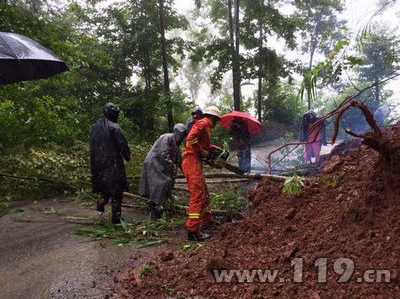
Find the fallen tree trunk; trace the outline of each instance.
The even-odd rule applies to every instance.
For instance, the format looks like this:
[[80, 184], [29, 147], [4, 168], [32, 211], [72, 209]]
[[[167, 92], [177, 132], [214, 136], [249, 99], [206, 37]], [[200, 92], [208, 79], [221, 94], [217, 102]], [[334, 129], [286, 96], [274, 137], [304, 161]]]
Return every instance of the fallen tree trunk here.
[[[242, 175], [235, 174], [230, 172], [218, 172], [214, 173], [204, 173], [204, 177], [207, 178], [238, 178], [257, 179], [268, 178], [272, 180], [280, 181], [284, 181], [287, 177], [260, 173], [246, 173]], [[185, 178], [182, 176], [177, 176], [177, 178]]]

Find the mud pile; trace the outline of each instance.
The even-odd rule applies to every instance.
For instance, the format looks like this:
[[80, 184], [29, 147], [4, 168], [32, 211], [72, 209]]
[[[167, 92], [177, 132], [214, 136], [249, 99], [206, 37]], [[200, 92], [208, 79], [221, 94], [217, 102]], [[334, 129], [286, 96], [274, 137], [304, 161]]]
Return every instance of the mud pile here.
[[[140, 279], [134, 270], [120, 277], [121, 289], [119, 298], [159, 298], [174, 297], [223, 298], [268, 298], [272, 297], [295, 298], [398, 298], [400, 294], [399, 268], [400, 264], [400, 176], [381, 170], [378, 152], [361, 145], [360, 151], [353, 152], [347, 157], [334, 156], [324, 168], [324, 172], [303, 187], [300, 197], [281, 193], [283, 184], [266, 180], [261, 181], [251, 193], [250, 198], [254, 204], [250, 217], [236, 223], [226, 223], [204, 247], [187, 252], [178, 249], [172, 252], [164, 252], [153, 261], [152, 271]], [[252, 283], [242, 282], [234, 275], [230, 282], [217, 283], [214, 274], [214, 270], [279, 270], [275, 282], [260, 282], [258, 275]], [[300, 283], [300, 276], [295, 276], [292, 263], [302, 263], [302, 269], [297, 272], [303, 276]], [[317, 258], [327, 258], [326, 271], [320, 259], [319, 267], [314, 267]], [[400, 130], [396, 130], [392, 139], [400, 143]], [[346, 275], [350, 276], [347, 282], [339, 283], [338, 279], [347, 280]], [[354, 271], [350, 270], [354, 262]]]

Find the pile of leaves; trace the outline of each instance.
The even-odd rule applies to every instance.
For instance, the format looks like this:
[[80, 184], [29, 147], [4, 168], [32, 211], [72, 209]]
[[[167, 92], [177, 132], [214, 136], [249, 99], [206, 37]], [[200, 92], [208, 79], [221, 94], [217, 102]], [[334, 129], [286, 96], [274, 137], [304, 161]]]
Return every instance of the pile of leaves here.
[[184, 220], [173, 218], [167, 219], [163, 218], [153, 222], [149, 217], [143, 221], [130, 222], [124, 221], [117, 225], [113, 225], [111, 221], [111, 216], [109, 212], [107, 219], [97, 221], [94, 227], [89, 229], [76, 229], [75, 232], [78, 235], [90, 237], [91, 241], [95, 241], [103, 239], [110, 239], [114, 243], [120, 246], [131, 243], [137, 243], [141, 244], [141, 247], [159, 245], [166, 241], [162, 234], [163, 231], [173, 228], [182, 226]]

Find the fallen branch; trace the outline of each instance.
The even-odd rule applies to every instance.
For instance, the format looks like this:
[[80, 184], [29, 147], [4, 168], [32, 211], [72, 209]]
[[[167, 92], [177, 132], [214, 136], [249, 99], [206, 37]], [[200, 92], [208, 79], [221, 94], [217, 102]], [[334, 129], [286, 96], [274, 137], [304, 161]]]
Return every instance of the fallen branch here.
[[[223, 210], [212, 210], [212, 214], [216, 216], [223, 216], [230, 215], [231, 213], [231, 212]], [[175, 204], [171, 205], [178, 210], [183, 211], [181, 212], [187, 213], [188, 207], [183, 205]], [[124, 204], [126, 203], [122, 204], [123, 207], [132, 208], [137, 208], [137, 205], [131, 204]]]
[[[366, 120], [373, 131], [375, 133], [373, 134], [376, 138], [380, 138], [383, 136], [379, 127], [376, 123], [371, 112], [370, 112], [368, 108], [365, 104], [355, 100], [354, 100], [341, 107], [338, 111], [338, 113], [335, 119], [334, 127], [334, 131], [331, 142], [334, 143], [336, 140], [338, 133], [339, 129], [339, 125], [340, 119], [344, 112], [350, 108], [350, 107], [354, 107], [360, 109], [363, 113], [366, 119]], [[348, 134], [357, 137], [361, 137], [365, 135], [357, 135], [353, 133], [352, 134]], [[350, 130], [346, 128], [346, 132], [350, 132]]]
[[[209, 184], [215, 184], [232, 183], [236, 183], [247, 182], [251, 179], [247, 178], [240, 178], [236, 179], [220, 180], [216, 180], [210, 181], [212, 180], [206, 180], [206, 183]], [[187, 182], [185, 181], [175, 181], [175, 184], [187, 184]]]
[[127, 192], [123, 192], [123, 195], [129, 197], [138, 199], [148, 201], [148, 199], [139, 195], [132, 193]]
[[246, 173], [242, 175], [234, 174], [236, 173], [226, 172], [218, 172], [214, 173], [204, 173], [204, 177], [207, 178], [235, 178], [240, 179], [238, 178], [257, 179], [268, 178], [272, 180], [283, 181], [286, 177], [261, 173]]

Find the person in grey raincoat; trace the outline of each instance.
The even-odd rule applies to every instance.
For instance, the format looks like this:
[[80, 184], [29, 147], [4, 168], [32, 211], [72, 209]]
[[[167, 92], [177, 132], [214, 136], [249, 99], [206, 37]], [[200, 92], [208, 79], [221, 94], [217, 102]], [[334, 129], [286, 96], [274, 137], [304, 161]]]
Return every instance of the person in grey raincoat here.
[[104, 208], [110, 199], [112, 203], [112, 221], [115, 225], [121, 221], [121, 205], [123, 192], [127, 186], [126, 174], [123, 159], [130, 161], [130, 150], [128, 146], [127, 141], [118, 123], [118, 116], [120, 111], [118, 107], [111, 103], [107, 103], [104, 107], [103, 111], [104, 117], [96, 122], [91, 128], [90, 133], [90, 162], [92, 178], [92, 184], [93, 192], [102, 194], [97, 203], [97, 212], [104, 212]]
[[173, 133], [169, 133], [161, 135], [151, 148], [147, 155], [143, 165], [139, 189], [139, 193], [143, 196], [149, 199], [149, 204], [151, 215], [156, 219], [161, 217], [162, 213], [158, 207], [164, 203], [166, 199], [172, 196], [172, 192], [176, 171], [176, 167], [181, 167], [182, 157], [179, 147], [181, 143], [186, 136], [187, 132], [186, 126], [178, 122], [173, 129]]

